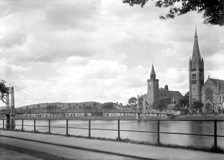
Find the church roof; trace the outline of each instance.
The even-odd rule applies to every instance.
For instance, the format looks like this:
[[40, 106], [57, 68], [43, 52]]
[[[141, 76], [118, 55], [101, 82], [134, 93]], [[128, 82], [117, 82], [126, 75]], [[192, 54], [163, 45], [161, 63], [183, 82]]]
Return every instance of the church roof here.
[[170, 99], [174, 98], [177, 99], [182, 99], [183, 97], [183, 95], [178, 91], [168, 91], [164, 89], [160, 89], [159, 92], [159, 94], [166, 94], [166, 96]]
[[219, 87], [223, 86], [224, 88], [224, 80], [215, 79], [211, 78], [208, 78], [215, 84], [216, 88], [218, 85]]

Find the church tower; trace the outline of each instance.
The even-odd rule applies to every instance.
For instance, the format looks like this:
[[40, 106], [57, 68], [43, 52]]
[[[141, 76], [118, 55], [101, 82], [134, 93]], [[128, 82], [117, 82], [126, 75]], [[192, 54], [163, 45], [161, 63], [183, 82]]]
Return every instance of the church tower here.
[[154, 71], [154, 66], [152, 65], [151, 73], [150, 75], [150, 79], [147, 80], [148, 88], [147, 95], [148, 99], [150, 102], [150, 104], [154, 104], [153, 103], [157, 98], [158, 100], [159, 94], [159, 81], [160, 80], [156, 79], [155, 69]]
[[204, 83], [204, 62], [202, 56], [201, 58], [199, 47], [197, 33], [195, 29], [194, 43], [193, 49], [193, 53], [191, 59], [190, 57], [189, 64], [189, 103], [190, 107], [191, 107], [194, 101], [200, 101], [201, 103], [201, 89]]

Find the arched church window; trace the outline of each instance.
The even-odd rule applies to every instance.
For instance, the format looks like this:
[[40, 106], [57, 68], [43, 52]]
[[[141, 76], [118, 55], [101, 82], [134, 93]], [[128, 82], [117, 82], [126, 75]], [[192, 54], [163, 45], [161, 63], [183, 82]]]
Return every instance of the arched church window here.
[[206, 98], [206, 100], [209, 99], [212, 101], [213, 99], [213, 91], [209, 88], [207, 88], [205, 92]]

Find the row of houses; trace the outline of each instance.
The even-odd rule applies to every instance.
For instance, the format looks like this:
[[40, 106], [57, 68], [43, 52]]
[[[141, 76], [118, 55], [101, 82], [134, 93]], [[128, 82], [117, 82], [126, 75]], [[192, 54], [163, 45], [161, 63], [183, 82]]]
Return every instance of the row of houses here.
[[[40, 113], [31, 113], [15, 114], [15, 118], [64, 118], [62, 117], [66, 118], [85, 117], [118, 117], [133, 116], [137, 116], [135, 115], [140, 112], [134, 111], [136, 112], [123, 112], [118, 110], [114, 111], [116, 110], [113, 111], [99, 112], [61, 112], [48, 113], [44, 112]], [[169, 110], [161, 111], [157, 110], [154, 110], [150, 111], [146, 111], [145, 113], [141, 112], [140, 115], [143, 116], [158, 116], [170, 114], [176, 115], [180, 115], [181, 113], [180, 111], [176, 110]], [[4, 117], [4, 114], [1, 114], [0, 117]]]

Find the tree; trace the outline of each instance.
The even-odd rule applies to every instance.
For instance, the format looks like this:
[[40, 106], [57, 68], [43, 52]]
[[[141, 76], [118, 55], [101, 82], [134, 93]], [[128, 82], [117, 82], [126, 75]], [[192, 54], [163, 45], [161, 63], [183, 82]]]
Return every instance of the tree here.
[[[164, 16], [160, 16], [161, 19], [172, 19], [176, 17], [174, 16], [178, 16], [183, 15], [191, 11], [195, 11], [199, 13], [203, 12], [204, 22], [205, 24], [209, 24], [223, 26], [224, 24], [224, 1], [222, 0], [156, 0], [156, 7], [162, 8], [169, 8], [169, 12], [165, 15]], [[121, 0], [124, 2], [122, 3], [127, 3], [131, 6], [136, 5], [141, 5], [142, 8], [148, 1], [149, 0]]]
[[204, 105], [202, 102], [198, 101], [194, 101], [192, 105], [192, 108], [196, 110], [200, 110], [198, 111], [201, 112], [202, 108]]
[[131, 97], [128, 101], [128, 103], [132, 105], [136, 105], [137, 99], [136, 97]]
[[109, 102], [108, 103], [104, 103], [102, 107], [104, 109], [115, 109], [114, 104], [115, 103]]
[[165, 109], [167, 109], [167, 105], [170, 103], [166, 100], [164, 99], [158, 99], [156, 100], [155, 100], [152, 106], [153, 108], [161, 111]]
[[9, 92], [9, 87], [6, 87], [5, 83], [7, 82], [3, 80], [1, 80], [0, 85], [1, 101], [2, 99], [3, 103], [6, 103], [6, 97]]
[[185, 106], [189, 106], [189, 92], [187, 92], [184, 96], [182, 100], [181, 99], [181, 104]]
[[140, 96], [139, 99], [139, 104], [138, 104], [140, 108], [143, 108], [143, 96]]

